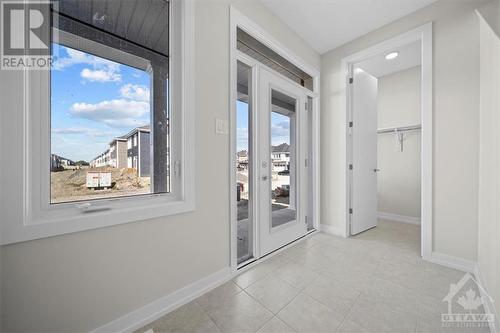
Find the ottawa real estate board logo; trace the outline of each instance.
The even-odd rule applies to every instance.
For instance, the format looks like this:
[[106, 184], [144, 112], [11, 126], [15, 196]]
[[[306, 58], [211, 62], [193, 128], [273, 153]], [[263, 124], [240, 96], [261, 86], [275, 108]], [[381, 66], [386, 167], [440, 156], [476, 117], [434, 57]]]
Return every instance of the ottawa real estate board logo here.
[[492, 304], [493, 300], [486, 292], [481, 285], [470, 273], [466, 273], [458, 282], [450, 285], [449, 293], [443, 298], [443, 302], [447, 303], [447, 313], [441, 314], [442, 327], [451, 327], [467, 329], [486, 328], [493, 328], [496, 320], [493, 311], [489, 310], [488, 304]]
[[51, 50], [51, 8], [57, 7], [57, 2], [52, 1], [36, 0], [31, 1], [21, 0], [14, 1], [0, 0], [1, 17], [0, 22], [1, 35], [0, 41], [1, 45], [0, 56], [0, 69], [5, 70], [50, 69], [52, 63]]

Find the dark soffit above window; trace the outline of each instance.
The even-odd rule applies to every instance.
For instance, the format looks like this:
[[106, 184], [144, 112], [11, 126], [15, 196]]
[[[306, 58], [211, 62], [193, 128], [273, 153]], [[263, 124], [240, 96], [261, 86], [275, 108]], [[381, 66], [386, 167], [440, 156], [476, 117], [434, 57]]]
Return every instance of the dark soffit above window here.
[[169, 4], [167, 0], [58, 0], [58, 7], [53, 9], [61, 15], [76, 20], [126, 40], [167, 56], [169, 55]]

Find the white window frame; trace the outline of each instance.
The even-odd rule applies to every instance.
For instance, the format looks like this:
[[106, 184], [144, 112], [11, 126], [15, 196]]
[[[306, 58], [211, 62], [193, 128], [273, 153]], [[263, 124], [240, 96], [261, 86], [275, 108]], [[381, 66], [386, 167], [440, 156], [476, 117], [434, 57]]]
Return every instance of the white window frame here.
[[[13, 98], [12, 103], [23, 115], [23, 149], [17, 153], [24, 164], [18, 178], [22, 185], [22, 204], [11, 207], [4, 205], [5, 213], [2, 219], [0, 241], [2, 245], [63, 234], [127, 223], [192, 211], [195, 209], [195, 160], [194, 147], [195, 141], [194, 114], [195, 110], [194, 75], [194, 3], [189, 0], [170, 0], [170, 16], [169, 95], [172, 143], [176, 142], [176, 151], [171, 151], [171, 178], [178, 178], [178, 182], [172, 181], [171, 193], [153, 194], [50, 205], [50, 71], [23, 70], [18, 72], [24, 82], [23, 103]], [[1, 197], [8, 195], [9, 190], [3, 187]], [[6, 184], [7, 176], [2, 174], [2, 184]]]

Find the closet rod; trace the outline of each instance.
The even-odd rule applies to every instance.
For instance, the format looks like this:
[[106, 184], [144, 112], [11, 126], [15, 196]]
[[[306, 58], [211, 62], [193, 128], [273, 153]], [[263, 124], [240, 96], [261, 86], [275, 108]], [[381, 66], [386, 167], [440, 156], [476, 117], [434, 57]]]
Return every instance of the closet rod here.
[[401, 132], [414, 130], [421, 129], [421, 125], [414, 125], [412, 126], [396, 127], [386, 128], [382, 128], [377, 130], [377, 132], [378, 134], [383, 133], [388, 133]]

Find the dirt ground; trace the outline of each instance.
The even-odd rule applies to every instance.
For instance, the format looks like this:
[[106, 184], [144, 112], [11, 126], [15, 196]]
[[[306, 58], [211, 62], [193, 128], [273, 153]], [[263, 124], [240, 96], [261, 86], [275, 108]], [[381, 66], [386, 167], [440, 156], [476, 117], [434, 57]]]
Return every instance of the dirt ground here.
[[[58, 172], [51, 172], [51, 203], [57, 203], [106, 198], [111, 197], [137, 195], [150, 193], [150, 177], [138, 177], [136, 169], [129, 169], [125, 168], [121, 169], [106, 167], [100, 168], [84, 168], [76, 170], [66, 170]], [[108, 189], [88, 189], [86, 186], [86, 176], [88, 172], [111, 172], [112, 187]]]

